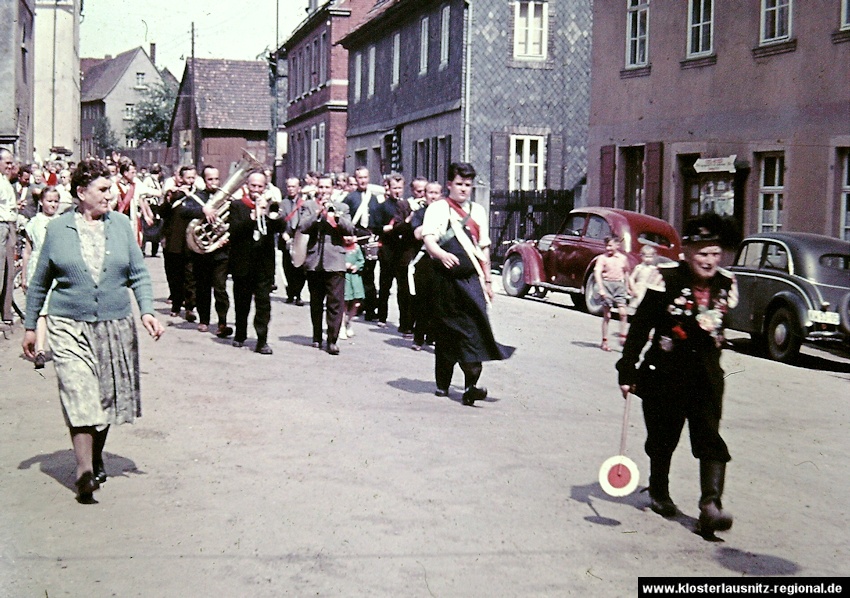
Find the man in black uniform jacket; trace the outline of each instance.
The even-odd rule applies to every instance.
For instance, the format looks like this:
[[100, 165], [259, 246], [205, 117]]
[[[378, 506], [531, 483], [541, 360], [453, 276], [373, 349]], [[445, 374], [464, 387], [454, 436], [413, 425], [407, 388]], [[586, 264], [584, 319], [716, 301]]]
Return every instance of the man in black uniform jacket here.
[[230, 204], [230, 269], [234, 282], [233, 286], [236, 322], [233, 346], [242, 347], [247, 337], [247, 323], [252, 297], [255, 305], [254, 327], [257, 335], [256, 352], [267, 356], [273, 353], [267, 342], [271, 308], [270, 297], [275, 275], [275, 234], [283, 229], [279, 211], [270, 210], [270, 202], [264, 193], [266, 188], [266, 175], [262, 172], [254, 172], [247, 178], [247, 186], [242, 188], [241, 198], [237, 196]]
[[[210, 253], [192, 255], [196, 289], [196, 299], [199, 321], [198, 330], [205, 332], [209, 329], [211, 307], [210, 294], [214, 296], [216, 314], [218, 319], [217, 336], [222, 339], [227, 337], [234, 331], [225, 323], [230, 304], [226, 286], [228, 271], [229, 246], [225, 245]], [[216, 216], [212, 206], [207, 204], [218, 189], [220, 184], [219, 170], [207, 164], [201, 172], [206, 187], [196, 194], [205, 204], [199, 205], [195, 203], [187, 204], [193, 218], [203, 218], [214, 221]]]
[[[668, 480], [671, 458], [678, 443], [684, 422], [688, 420], [693, 455], [700, 460], [701, 497], [699, 501], [699, 532], [710, 538], [715, 531], [725, 531], [732, 527], [732, 516], [723, 510], [721, 500], [724, 484], [726, 463], [732, 458], [719, 432], [725, 376], [719, 362], [724, 342], [723, 319], [728, 310], [737, 305], [738, 295], [736, 281], [731, 273], [718, 268], [721, 254], [723, 223], [719, 216], [708, 214], [687, 222], [683, 242], [686, 261], [660, 266], [661, 278], [658, 285], [649, 287], [633, 318], [621, 359], [617, 364], [621, 389], [624, 397], [630, 392], [642, 397], [647, 436], [645, 449], [650, 459], [649, 491], [652, 510], [667, 518], [676, 515], [678, 510], [669, 495]], [[654, 329], [652, 340], [639, 369], [636, 365], [649, 334]]]
[[[355, 170], [355, 177], [357, 184], [357, 188], [349, 194], [343, 201], [347, 206], [354, 228], [354, 233], [359, 239], [358, 243], [363, 247], [372, 233], [374, 226], [370, 221], [370, 214], [375, 212], [380, 205], [377, 198], [369, 189], [370, 177], [368, 168], [360, 167]], [[375, 279], [376, 260], [367, 259], [361, 272], [366, 296], [363, 305], [364, 320], [373, 321], [377, 319], [378, 300]]]
[[408, 267], [418, 247], [413, 235], [413, 228], [411, 224], [412, 209], [408, 201], [403, 197], [404, 189], [404, 179], [401, 175], [395, 174], [389, 178], [389, 194], [370, 217], [370, 223], [378, 232], [381, 243], [378, 255], [380, 265], [378, 307], [378, 315], [379, 325], [386, 325], [390, 292], [394, 279], [396, 283], [397, 302], [399, 310], [399, 332], [405, 335], [411, 335], [413, 331], [413, 309], [408, 280]]

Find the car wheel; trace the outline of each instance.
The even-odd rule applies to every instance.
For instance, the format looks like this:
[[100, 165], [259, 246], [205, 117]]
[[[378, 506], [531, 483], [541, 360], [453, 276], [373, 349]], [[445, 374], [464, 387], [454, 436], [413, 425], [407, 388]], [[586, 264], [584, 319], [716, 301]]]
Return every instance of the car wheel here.
[[584, 289], [583, 303], [586, 311], [591, 314], [598, 316], [602, 314], [603, 308], [603, 304], [599, 294], [598, 287], [595, 278], [592, 274], [588, 278], [585, 284]]
[[850, 293], [846, 293], [840, 301], [839, 309], [840, 315], [840, 327], [846, 335], [850, 335]]
[[529, 286], [524, 281], [524, 264], [520, 255], [512, 255], [507, 260], [503, 268], [502, 277], [504, 290], [509, 296], [516, 297], [522, 297], [529, 291]]
[[793, 314], [788, 308], [780, 307], [772, 315], [769, 321], [766, 337], [767, 351], [771, 359], [785, 363], [792, 363], [798, 356], [803, 337]]

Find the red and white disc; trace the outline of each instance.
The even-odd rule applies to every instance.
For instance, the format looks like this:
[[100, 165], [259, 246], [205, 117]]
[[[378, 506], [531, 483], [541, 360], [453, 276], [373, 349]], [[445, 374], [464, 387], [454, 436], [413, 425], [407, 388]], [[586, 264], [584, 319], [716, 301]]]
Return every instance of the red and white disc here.
[[605, 461], [600, 468], [599, 473], [599, 483], [605, 493], [611, 496], [617, 497], [621, 497], [629, 495], [637, 488], [639, 481], [639, 471], [635, 463], [630, 459], [623, 455], [618, 455], [610, 458]]

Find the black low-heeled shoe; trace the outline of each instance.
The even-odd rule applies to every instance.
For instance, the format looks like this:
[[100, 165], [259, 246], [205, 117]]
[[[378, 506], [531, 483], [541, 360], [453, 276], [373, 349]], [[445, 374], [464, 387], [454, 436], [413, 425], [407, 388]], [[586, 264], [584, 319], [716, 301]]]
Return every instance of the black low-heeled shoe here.
[[34, 369], [44, 369], [46, 361], [46, 357], [44, 352], [38, 352], [34, 359]]
[[95, 504], [96, 502], [93, 496], [93, 492], [99, 489], [100, 485], [92, 472], [87, 471], [83, 473], [79, 479], [75, 482], [78, 492], [77, 501], [81, 504]]
[[482, 400], [486, 398], [488, 393], [486, 388], [472, 386], [462, 395], [462, 404], [466, 406], [472, 406], [476, 400]]
[[98, 484], [103, 484], [107, 481], [108, 477], [105, 471], [104, 463], [101, 461], [93, 463], [93, 475]]

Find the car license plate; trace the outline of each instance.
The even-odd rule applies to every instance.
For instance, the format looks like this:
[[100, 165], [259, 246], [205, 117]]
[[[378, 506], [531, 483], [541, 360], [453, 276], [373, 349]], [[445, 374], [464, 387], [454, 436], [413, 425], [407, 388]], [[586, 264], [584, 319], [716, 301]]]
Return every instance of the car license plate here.
[[839, 325], [840, 321], [840, 316], [838, 312], [833, 312], [814, 310], [808, 310], [808, 318], [814, 323], [828, 324], [833, 325]]

